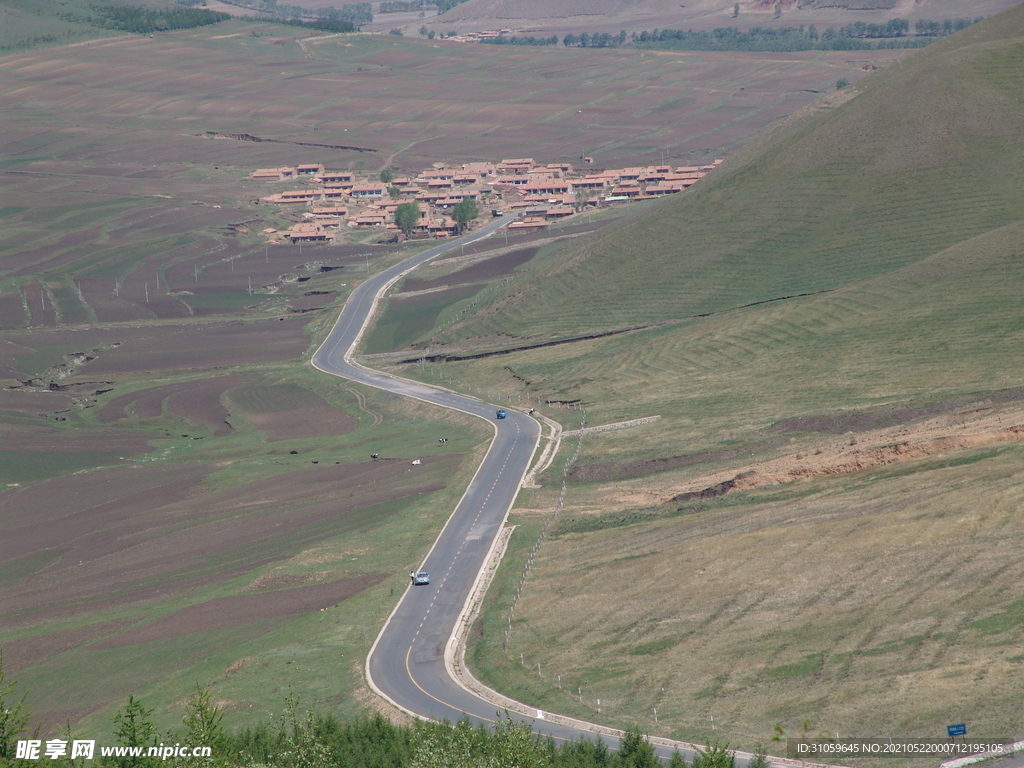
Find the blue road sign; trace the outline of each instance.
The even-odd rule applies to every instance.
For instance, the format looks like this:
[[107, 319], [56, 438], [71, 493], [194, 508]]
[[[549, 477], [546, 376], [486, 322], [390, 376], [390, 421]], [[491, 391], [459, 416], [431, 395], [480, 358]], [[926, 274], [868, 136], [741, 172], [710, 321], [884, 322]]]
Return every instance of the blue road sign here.
[[967, 731], [966, 724], [962, 723], [960, 724], [947, 725], [947, 732], [950, 739], [958, 736], [966, 736]]

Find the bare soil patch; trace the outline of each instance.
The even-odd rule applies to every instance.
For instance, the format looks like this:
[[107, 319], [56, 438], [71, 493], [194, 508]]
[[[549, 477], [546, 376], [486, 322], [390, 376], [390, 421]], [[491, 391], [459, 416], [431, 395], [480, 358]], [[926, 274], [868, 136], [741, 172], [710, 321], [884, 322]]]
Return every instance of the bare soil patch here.
[[442, 277], [431, 279], [426, 279], [411, 277], [405, 280], [401, 292], [404, 293], [430, 289], [447, 285], [453, 285], [489, 280], [514, 273], [518, 268], [535, 257], [540, 248], [534, 247], [509, 252], [477, 262]]
[[[338, 604], [386, 578], [390, 574], [374, 574], [338, 580], [328, 583], [264, 592], [251, 595], [237, 595], [219, 598], [185, 608], [143, 625], [125, 631], [90, 646], [90, 650], [105, 650], [213, 630], [261, 623], [276, 619], [318, 611]], [[273, 627], [269, 624], [264, 627], [265, 632]]]
[[278, 321], [219, 323], [153, 327], [150, 338], [135, 338], [114, 349], [104, 351], [88, 368], [89, 375], [118, 375], [170, 370], [190, 370], [210, 368], [224, 368], [245, 363], [256, 363], [298, 358], [309, 344], [303, 330], [306, 320], [298, 317], [289, 317]]
[[214, 467], [199, 463], [161, 467], [129, 467], [60, 478], [9, 493], [5, 541], [0, 564], [20, 558], [38, 558], [38, 569], [23, 567], [21, 575], [6, 584], [2, 619], [7, 626], [92, 614], [114, 607], [174, 598], [289, 555], [313, 542], [378, 520], [372, 507], [443, 488], [440, 473], [451, 472], [460, 460], [459, 455], [425, 458], [415, 473], [403, 462], [368, 462], [351, 465], [322, 464], [293, 469], [236, 487], [215, 490], [202, 484]]
[[100, 411], [101, 421], [108, 423], [125, 417], [127, 408], [132, 405], [133, 415], [138, 418], [153, 418], [162, 415], [165, 401], [169, 411], [213, 427], [215, 436], [227, 435], [233, 430], [227, 421], [228, 411], [221, 403], [220, 396], [231, 388], [250, 383], [256, 377], [243, 375], [230, 375], [195, 381], [177, 383], [134, 392], [116, 397], [104, 404]]
[[22, 297], [16, 290], [8, 290], [0, 294], [0, 327], [5, 328], [19, 328], [26, 326], [26, 320], [24, 304]]
[[230, 393], [229, 397], [237, 403], [248, 419], [265, 434], [268, 442], [298, 438], [344, 434], [355, 430], [356, 424], [354, 419], [346, 413], [335, 408], [313, 392], [295, 384], [282, 384], [273, 386], [243, 387]]
[[12, 411], [42, 415], [46, 415], [71, 408], [72, 398], [66, 394], [46, 390], [26, 389], [0, 389], [0, 411]]
[[100, 637], [114, 632], [137, 622], [136, 618], [124, 618], [87, 625], [68, 630], [62, 630], [9, 641], [3, 645], [5, 667], [15, 671], [38, 663], [48, 658], [89, 643]]
[[[777, 455], [783, 439], [777, 438], [743, 449], [697, 454], [658, 461], [669, 463], [683, 459], [679, 467], [712, 461], [731, 461], [731, 468], [710, 472], [697, 471], [682, 482], [670, 475], [659, 478], [650, 474], [613, 474], [667, 466], [650, 462], [592, 465], [571, 474], [574, 478], [609, 482], [644, 476], [643, 486], [608, 486], [606, 510], [642, 507], [712, 498], [730, 493], [788, 483], [808, 478], [859, 472], [914, 459], [924, 458], [972, 448], [1016, 442], [1024, 438], [1024, 404], [1012, 399], [1001, 405], [992, 404], [996, 398], [1011, 397], [1014, 393], [998, 393], [974, 410], [942, 412], [929, 418], [870, 431], [849, 432], [820, 441], [801, 443], [799, 450]], [[732, 460], [764, 450], [775, 450], [776, 456], [736, 463]], [[831, 428], [834, 422], [827, 418], [819, 426]], [[918, 415], [921, 409], [907, 409]], [[940, 403], [933, 412], [943, 410]]]
[[123, 452], [127, 454], [147, 453], [150, 449], [146, 443], [151, 436], [126, 430], [81, 427], [66, 429], [54, 426], [50, 423], [31, 424], [8, 424], [4, 426], [5, 449], [9, 450], [16, 446], [18, 451], [39, 453], [42, 460], [47, 453], [53, 455], [68, 452], [96, 451], [101, 452]]

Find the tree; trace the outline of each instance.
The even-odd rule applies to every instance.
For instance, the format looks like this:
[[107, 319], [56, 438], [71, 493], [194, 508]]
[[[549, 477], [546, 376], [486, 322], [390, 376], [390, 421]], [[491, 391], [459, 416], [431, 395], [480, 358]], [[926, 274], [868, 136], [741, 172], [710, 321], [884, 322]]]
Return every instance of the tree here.
[[186, 728], [186, 741], [193, 746], [211, 747], [211, 758], [193, 757], [187, 758], [182, 765], [191, 766], [200, 766], [221, 765], [226, 763], [225, 747], [226, 737], [223, 724], [223, 713], [212, 701], [209, 689], [203, 688], [197, 683], [195, 691], [191, 694], [186, 704], [186, 714], [182, 721]]
[[840, 78], [836, 83], [836, 89], [843, 89], [849, 84], [847, 78]]
[[774, 18], [777, 19], [781, 17], [782, 13], [781, 5], [777, 3], [775, 7]]
[[625, 768], [656, 768], [659, 764], [652, 746], [647, 740], [638, 725], [631, 725], [625, 732], [621, 741], [618, 755], [620, 764]]
[[421, 37], [422, 36], [426, 36], [428, 33], [428, 28], [424, 25], [423, 24], [418, 31]]
[[733, 752], [729, 751], [727, 742], [723, 744], [717, 740], [706, 745], [705, 748], [699, 750], [693, 759], [692, 768], [734, 768], [735, 764], [735, 758]]
[[454, 206], [452, 214], [453, 218], [459, 226], [459, 232], [463, 231], [470, 222], [477, 218], [478, 214], [478, 209], [475, 201], [470, 198], [464, 198], [461, 202]]
[[396, 186], [392, 186], [388, 188], [388, 194], [393, 198], [398, 198], [402, 195], [402, 190]]
[[769, 762], [766, 752], [762, 744], [758, 743], [755, 746], [752, 758], [748, 761], [748, 768], [768, 768]]
[[380, 172], [380, 179], [383, 184], [388, 184], [394, 180], [395, 176], [395, 172], [390, 169], [385, 169]]
[[[152, 721], [153, 709], [148, 709], [131, 694], [125, 706], [116, 713], [113, 720], [116, 727], [115, 735], [119, 744], [126, 747], [148, 747], [157, 745], [156, 729]], [[122, 756], [113, 758], [114, 764], [122, 768], [131, 768], [135, 766], [154, 766], [157, 762], [156, 758]]]
[[417, 204], [409, 202], [400, 204], [397, 208], [395, 214], [395, 222], [398, 227], [406, 237], [410, 236], [413, 230], [418, 224], [421, 213]]
[[737, 18], [739, 16], [739, 12], [740, 8], [739, 3], [735, 3], [734, 5], [733, 14], [733, 18]]
[[454, 727], [447, 723], [436, 724], [426, 723], [418, 726], [417, 742], [412, 762], [412, 768], [474, 768], [474, 744], [477, 740], [471, 726], [467, 720], [460, 720]]
[[517, 723], [506, 710], [503, 718], [499, 717], [495, 724], [495, 732], [492, 738], [492, 755], [489, 768], [503, 768], [508, 765], [518, 768], [541, 768], [546, 764], [542, 752], [533, 736], [530, 726], [525, 723]]
[[8, 703], [8, 698], [16, 687], [16, 681], [4, 684], [5, 674], [3, 663], [2, 647], [0, 647], [0, 764], [15, 758], [17, 737], [25, 731], [30, 715], [30, 711], [26, 705], [27, 693], [23, 694], [16, 704], [12, 705]]

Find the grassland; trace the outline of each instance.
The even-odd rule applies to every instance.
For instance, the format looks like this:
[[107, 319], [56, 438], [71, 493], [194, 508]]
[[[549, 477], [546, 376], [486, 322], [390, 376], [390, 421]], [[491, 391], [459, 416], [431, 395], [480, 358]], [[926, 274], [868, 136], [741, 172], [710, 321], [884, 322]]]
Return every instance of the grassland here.
[[[942, 737], [944, 724], [968, 718], [979, 732], [1021, 734], [1024, 691], [1020, 684], [1020, 466], [1024, 408], [1019, 360], [1024, 349], [1024, 231], [1023, 114], [1012, 83], [1020, 80], [1024, 6], [935, 46], [759, 137], [693, 189], [614, 226], [539, 253], [508, 286], [432, 336], [433, 367], [391, 362], [395, 369], [535, 406], [570, 429], [660, 415], [643, 426], [585, 436], [554, 536], [542, 543], [515, 609], [510, 642], [504, 643], [512, 591], [536, 533], [521, 533], [480, 627], [472, 661], [486, 682], [537, 707], [620, 723], [634, 719], [653, 732], [699, 740], [716, 733], [749, 746], [769, 739], [775, 722], [797, 732], [804, 720], [826, 733]], [[552, 514], [556, 493], [544, 490], [523, 495], [518, 520], [535, 526]], [[559, 340], [562, 344], [459, 361], [445, 359]], [[572, 337], [626, 328], [629, 333], [577, 341]]]
[[[365, 707], [361, 662], [386, 615], [475, 469], [486, 433], [466, 418], [444, 418], [434, 409], [367, 392], [360, 397], [300, 366], [269, 368], [251, 363], [231, 375], [198, 378], [166, 377], [161, 384], [125, 375], [112, 392], [45, 434], [38, 415], [28, 436], [9, 433], [24, 448], [51, 451], [45, 462], [26, 450], [27, 464], [43, 474], [21, 473], [5, 493], [8, 552], [3, 574], [5, 662], [27, 689], [38, 720], [49, 727], [71, 719], [102, 732], [111, 711], [132, 691], [157, 706], [162, 725], [176, 720], [175, 704], [196, 680], [207, 682], [238, 724], [268, 718], [292, 689], [309, 705], [351, 715]], [[74, 451], [74, 440], [113, 442], [115, 454]], [[415, 473], [408, 470], [412, 458], [423, 460]], [[371, 463], [370, 452], [379, 452], [386, 459]], [[14, 462], [4, 466], [5, 475], [19, 470]], [[437, 433], [449, 437], [439, 452]]]
[[[871, 61], [834, 54], [700, 56], [588, 51], [519, 51], [365, 36], [308, 41], [272, 24], [230, 22], [211, 28], [149, 37], [125, 36], [3, 57], [4, 178], [14, 203], [2, 209], [0, 308], [6, 333], [0, 417], [23, 459], [4, 466], [5, 527], [24, 541], [3, 567], [5, 657], [43, 723], [100, 728], [126, 693], [140, 693], [165, 724], [195, 680], [207, 682], [238, 724], [275, 712], [290, 686], [310, 705], [349, 715], [367, 704], [360, 661], [400, 588], [464, 486], [485, 437], [478, 426], [414, 404], [328, 382], [301, 364], [337, 306], [365, 272], [401, 257], [354, 239], [339, 247], [264, 247], [256, 233], [296, 218], [251, 203], [267, 188], [243, 180], [254, 168], [310, 161], [356, 170], [531, 154], [547, 162], [590, 153], [601, 163], [706, 160], [801, 106], [841, 77], [857, 81]], [[945, 402], [997, 400], [1019, 384], [1020, 306], [1013, 293], [1020, 277], [1015, 106], [1002, 103], [1018, 72], [994, 35], [966, 83], [994, 118], [951, 134], [968, 170], [999, 160], [989, 198], [966, 169], [957, 188], [984, 226], [959, 227], [952, 194], [906, 238], [894, 220], [927, 210], [910, 195], [885, 226], [847, 234], [822, 266], [783, 243], [794, 223], [810, 219], [822, 234], [840, 201], [822, 209], [829, 174], [851, 179], [861, 218], [873, 215], [857, 161], [820, 158], [861, 141], [900, 92], [897, 80], [850, 137], [830, 122], [857, 99], [780, 131], [789, 149], [757, 143], [707, 190], [724, 220], [773, 234], [762, 261], [749, 249], [733, 260], [733, 239], [710, 240], [707, 271], [697, 270], [701, 254], [680, 255], [669, 223], [691, 220], [697, 240], [713, 230], [710, 205], [699, 217], [661, 205], [615, 235], [609, 226], [580, 247], [546, 243], [510, 271], [456, 263], [417, 277], [456, 292], [420, 303], [411, 281], [371, 338], [376, 351], [448, 341], [462, 348], [496, 347], [499, 333], [535, 338], [637, 321], [673, 321], [627, 335], [465, 363], [422, 366], [418, 375], [518, 400], [585, 403], [588, 425], [657, 413], [661, 422], [585, 441], [562, 537], [548, 546], [614, 574], [623, 531], [606, 511], [675, 542], [681, 521], [718, 519], [715, 504], [682, 518], [668, 498], [747, 461], [816, 447], [814, 430], [778, 425], [799, 417], [940, 407]], [[949, 625], [990, 641], [961, 646], [973, 675], [985, 664], [1000, 672], [1005, 638], [1017, 637], [1017, 599], [1006, 584], [1018, 565], [1002, 548], [1017, 533], [999, 502], [976, 529], [1006, 566]], [[604, 647], [614, 717], [641, 717], [646, 699], [616, 700], [641, 663], [650, 675], [674, 674], [684, 641], [653, 624]], [[876, 649], [826, 627], [774, 649], [758, 645], [762, 665], [720, 685], [721, 697], [764, 679], [783, 683], [841, 653]], [[884, 482], [926, 475], [976, 496], [988, 467], [1012, 507], [1014, 453], [991, 448]], [[786, 191], [767, 184], [726, 204], [739, 180], [769, 172], [801, 180], [805, 206], [757, 213], [751, 201]], [[767, 532], [776, 527], [771, 509], [805, 515], [802, 498], [765, 500], [749, 491], [735, 507]], [[882, 485], [817, 481], [866, 517], [883, 501]], [[636, 475], [635, 463], [721, 449], [732, 453], [691, 469]], [[757, 738], [773, 712], [751, 694], [749, 708], [729, 704], [731, 731]], [[704, 678], [675, 688], [665, 729], [695, 734], [685, 698], [713, 686]], [[594, 639], [547, 651], [544, 662], [599, 685], [598, 674], [573, 667], [573, 652], [610, 639], [584, 624]], [[891, 535], [922, 531], [934, 522], [908, 505], [886, 508]], [[732, 308], [821, 280], [835, 291], [742, 311]], [[530, 582], [519, 616], [550, 638], [556, 616], [534, 618], [543, 596]], [[911, 188], [941, 190], [944, 154], [933, 171], [899, 168]], [[480, 657], [505, 684], [533, 696], [504, 657]], [[836, 711], [801, 700], [774, 717], [788, 722], [804, 711], [827, 722]], [[912, 638], [885, 627], [891, 604], [870, 613], [881, 643]], [[907, 67], [926, 94], [947, 64], [936, 44], [934, 75]], [[797, 602], [783, 603], [798, 635], [817, 620]], [[525, 492], [520, 502], [542, 515], [553, 502], [549, 489]], [[214, 140], [210, 133], [248, 133], [280, 143]], [[583, 413], [542, 405], [546, 412], [575, 427]], [[954, 583], [991, 572], [977, 562], [956, 572]], [[760, 554], [749, 557], [749, 576], [774, 567]], [[869, 555], [838, 543], [833, 561]], [[543, 313], [517, 300], [530, 292], [548, 303]], [[555, 564], [544, 547], [538, 584]], [[850, 723], [867, 717], [851, 693]], [[849, 679], [867, 681], [880, 668], [863, 667]], [[629, 480], [614, 487], [594, 481], [595, 474]], [[983, 688], [1013, 704], [1017, 692]], [[869, 244], [880, 251], [843, 262]], [[614, 248], [629, 268], [612, 270]], [[585, 253], [589, 272], [570, 272]], [[426, 460], [413, 477], [409, 458]], [[372, 451], [396, 461], [370, 463]]]
[[[484, 679], [539, 707], [612, 723], [636, 720], [653, 733], [698, 740], [711, 736], [711, 715], [720, 735], [741, 743], [767, 742], [777, 722], [793, 733], [808, 719], [816, 732], [941, 738], [944, 723], [968, 719], [980, 734], [1019, 734], [1022, 619], [1019, 608], [1021, 569], [1021, 447], [966, 453], [960, 465], [938, 466], [926, 461], [853, 476], [812, 479], [795, 486], [747, 493], [634, 522], [609, 519], [589, 532], [573, 532], [571, 524], [541, 547], [513, 615], [511, 639], [503, 646], [513, 588], [497, 592], [482, 624], [473, 660]], [[570, 492], [585, 520], [593, 493]], [[509, 576], [517, 577], [522, 563], [509, 562]], [[536, 537], [524, 532], [526, 550]]]

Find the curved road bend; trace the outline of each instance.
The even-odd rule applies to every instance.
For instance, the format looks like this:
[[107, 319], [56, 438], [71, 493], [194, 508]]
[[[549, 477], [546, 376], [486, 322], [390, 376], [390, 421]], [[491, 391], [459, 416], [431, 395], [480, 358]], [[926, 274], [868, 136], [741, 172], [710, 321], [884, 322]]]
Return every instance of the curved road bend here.
[[[455, 721], [467, 715], [474, 724], [495, 722], [498, 707], [465, 689], [449, 676], [444, 664], [444, 650], [480, 570], [516, 496], [539, 440], [540, 424], [526, 415], [509, 408], [506, 420], [494, 419], [496, 407], [479, 400], [373, 371], [349, 360], [382, 291], [413, 269], [439, 255], [489, 235], [516, 217], [510, 215], [495, 221], [472, 234], [429, 249], [391, 267], [360, 284], [349, 297], [333, 329], [312, 358], [312, 364], [322, 372], [487, 419], [495, 429], [495, 438], [465, 493], [420, 567], [431, 575], [430, 586], [409, 587], [371, 649], [366, 663], [369, 685], [395, 705], [412, 714], [430, 719]], [[516, 719], [530, 722], [534, 731], [561, 740], [593, 739], [604, 728], [585, 730], [544, 720], [532, 720], [513, 713]], [[600, 734], [610, 748], [618, 747], [618, 738], [606, 732]], [[659, 756], [668, 757], [674, 747], [654, 744]], [[746, 764], [745, 755], [737, 755], [740, 767]], [[691, 760], [691, 750], [680, 749]]]

